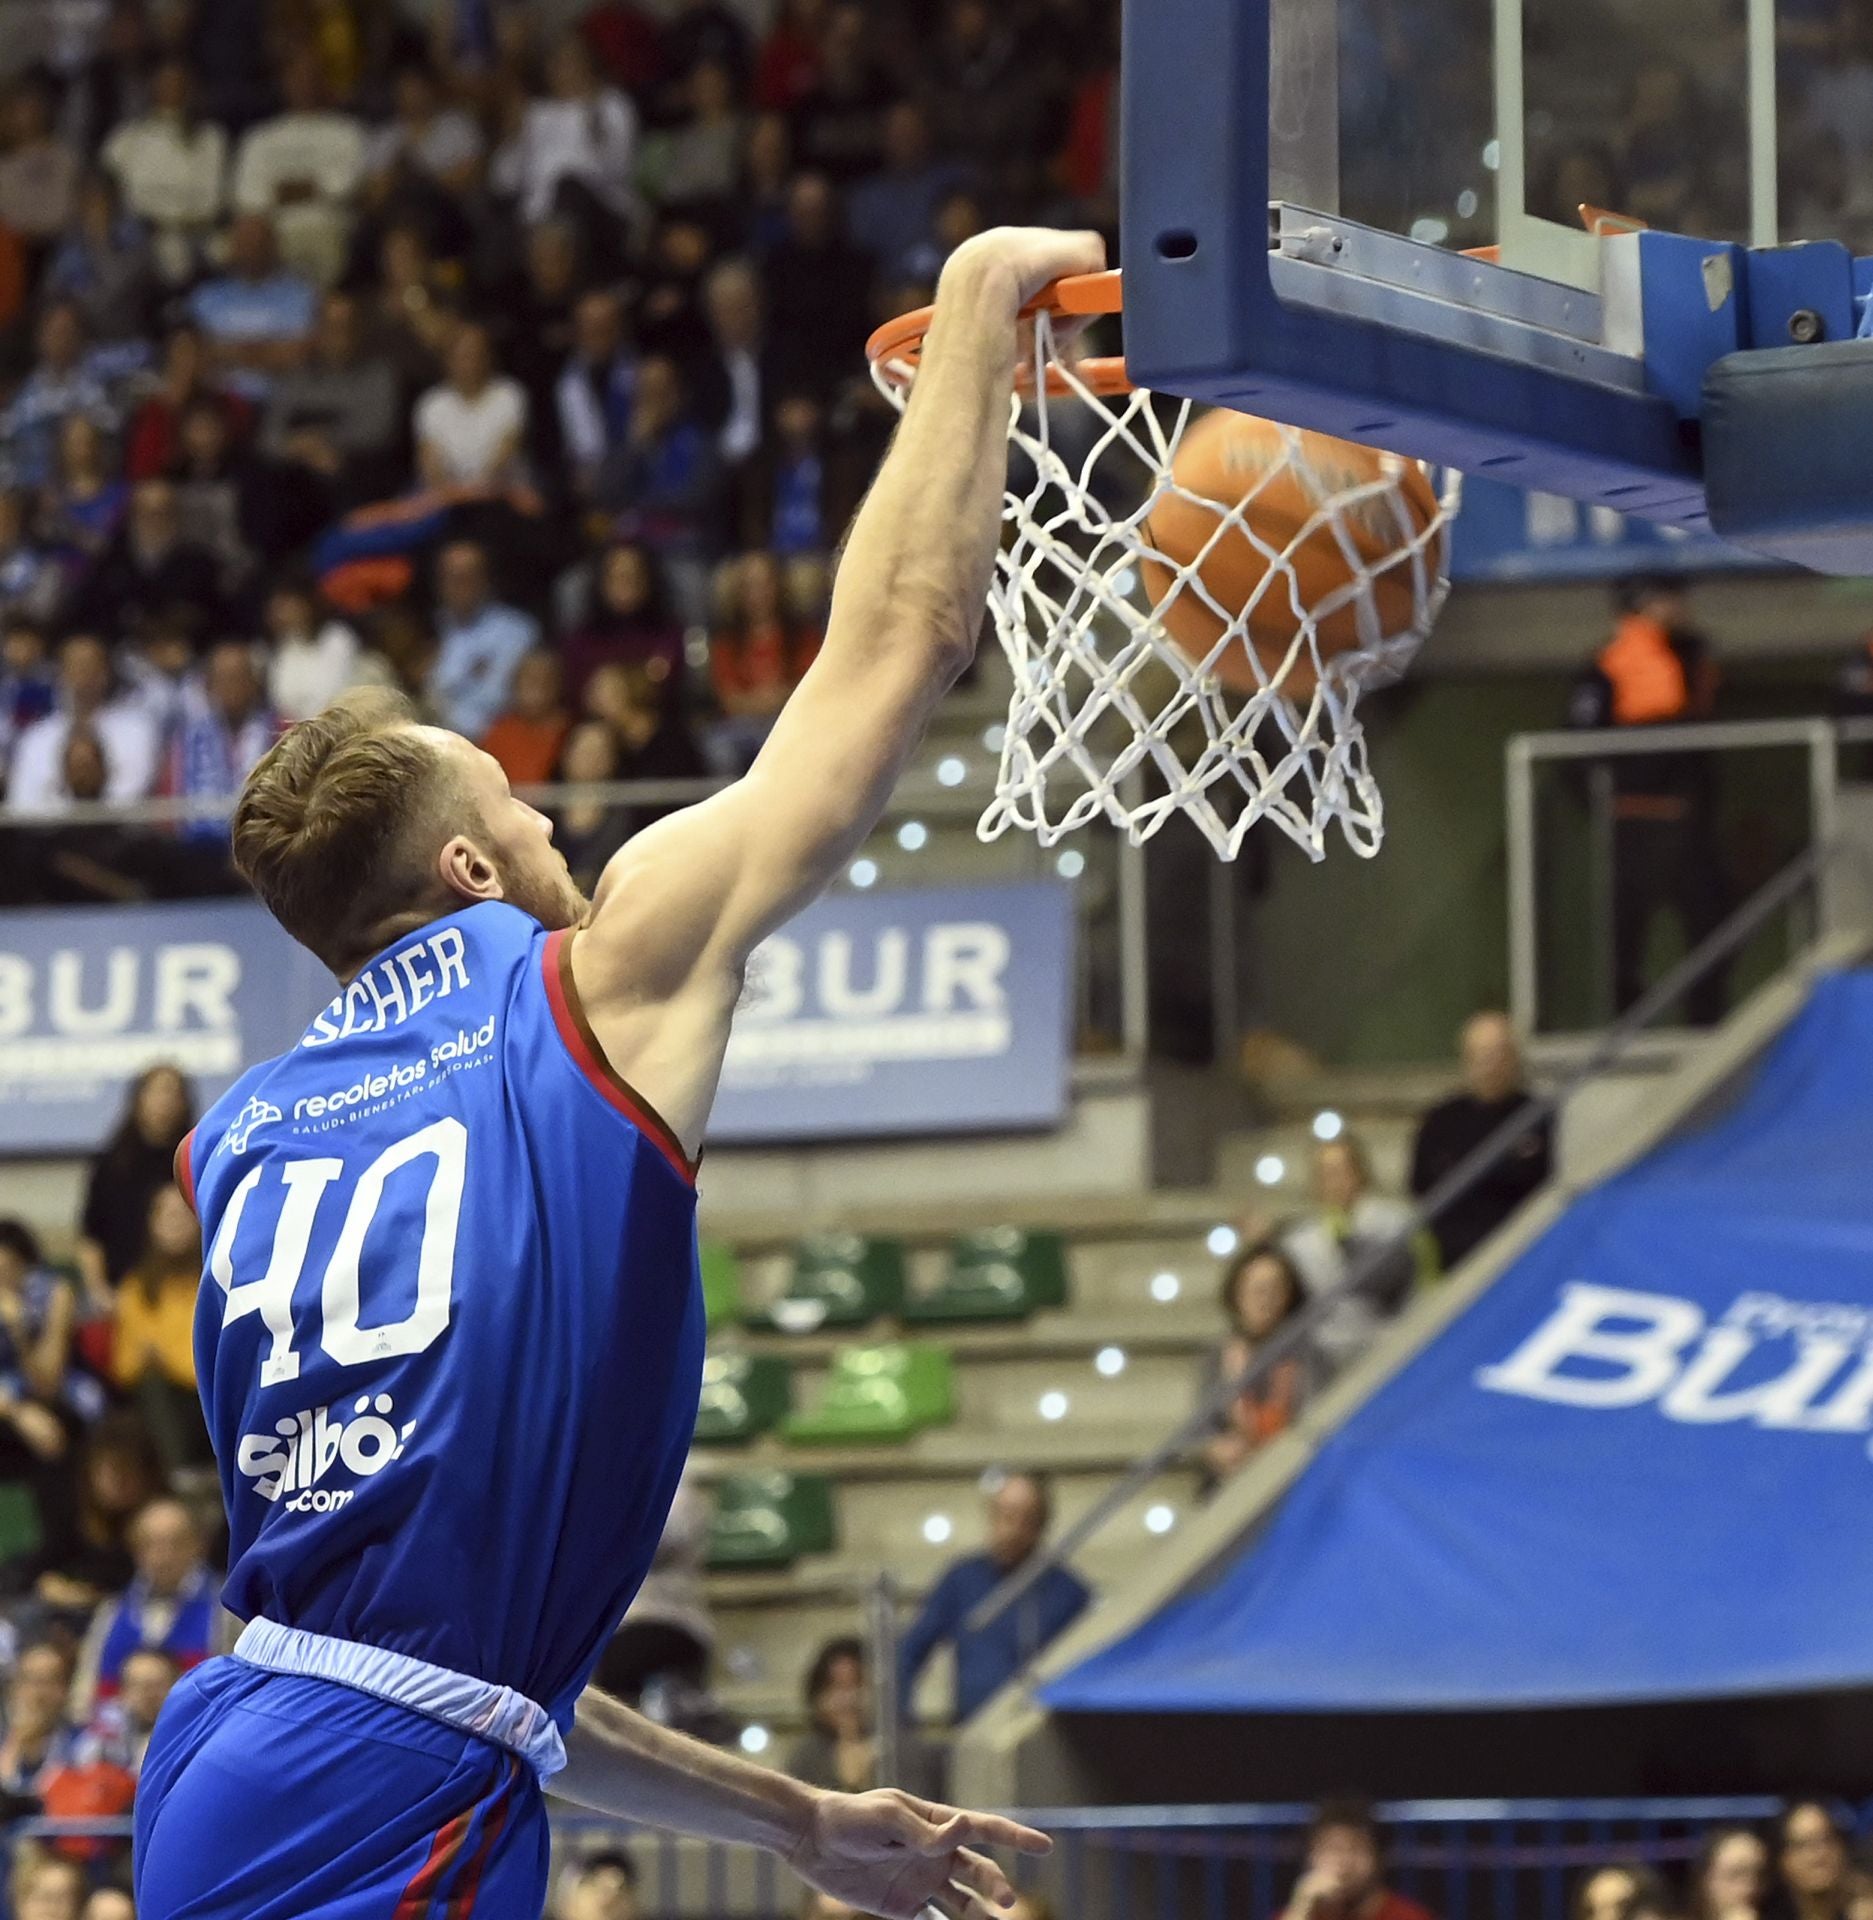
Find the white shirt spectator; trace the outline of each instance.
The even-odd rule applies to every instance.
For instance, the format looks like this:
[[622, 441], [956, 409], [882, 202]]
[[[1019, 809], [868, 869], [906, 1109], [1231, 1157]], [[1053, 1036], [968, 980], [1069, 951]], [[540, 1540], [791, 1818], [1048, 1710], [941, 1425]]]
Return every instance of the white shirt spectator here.
[[[108, 701], [91, 715], [88, 724], [97, 737], [105, 763], [105, 800], [122, 805], [147, 798], [153, 790], [159, 764], [161, 742], [157, 724], [147, 707], [132, 697]], [[62, 812], [71, 804], [63, 774], [66, 745], [74, 723], [69, 714], [57, 711], [33, 723], [21, 733], [13, 756], [6, 798], [12, 808], [49, 815]]]
[[527, 107], [519, 133], [497, 159], [494, 176], [496, 186], [519, 197], [523, 218], [535, 224], [549, 217], [560, 182], [570, 179], [584, 183], [611, 212], [625, 216], [631, 209], [630, 185], [635, 167], [638, 127], [636, 109], [627, 97], [614, 89], [602, 88], [585, 100], [538, 99]]
[[328, 621], [314, 632], [280, 637], [272, 642], [267, 673], [268, 702], [283, 722], [290, 724], [316, 716], [350, 688], [376, 678], [356, 632], [341, 621]]
[[413, 417], [414, 432], [429, 469], [445, 481], [470, 487], [491, 484], [503, 479], [500, 462], [526, 427], [528, 404], [524, 389], [512, 378], [496, 375], [472, 400], [450, 385], [438, 385], [420, 396]]
[[158, 265], [171, 282], [185, 281], [195, 270], [200, 239], [219, 221], [225, 205], [227, 138], [220, 125], [200, 121], [190, 124], [171, 114], [157, 112], [120, 124], [104, 143], [100, 157], [117, 182], [126, 210], [152, 228]]
[[[351, 116], [328, 110], [286, 112], [253, 128], [241, 141], [235, 163], [232, 198], [238, 212], [267, 214], [273, 218], [282, 260], [322, 284], [332, 285], [342, 268], [350, 226], [350, 204], [364, 177], [366, 150], [363, 126]], [[315, 198], [281, 201], [281, 189], [309, 182], [317, 189]]]
[[[1343, 1212], [1318, 1214], [1283, 1233], [1281, 1243], [1312, 1298], [1330, 1290], [1385, 1246], [1407, 1234], [1413, 1211], [1406, 1202], [1367, 1192]], [[1340, 1299], [1316, 1330], [1315, 1343], [1330, 1366], [1337, 1368], [1357, 1357], [1368, 1346], [1386, 1320], [1395, 1313], [1416, 1277], [1415, 1252], [1409, 1240], [1370, 1276], [1371, 1291]]]

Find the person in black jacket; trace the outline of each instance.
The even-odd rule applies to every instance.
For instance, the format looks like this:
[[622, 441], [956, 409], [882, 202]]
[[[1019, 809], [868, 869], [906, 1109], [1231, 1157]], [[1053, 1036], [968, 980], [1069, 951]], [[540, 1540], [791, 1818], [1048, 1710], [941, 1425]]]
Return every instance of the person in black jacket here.
[[[1420, 1120], [1412, 1155], [1410, 1187], [1420, 1199], [1521, 1108], [1529, 1097], [1515, 1031], [1506, 1013], [1485, 1010], [1468, 1020], [1459, 1039], [1464, 1089], [1428, 1110]], [[1444, 1209], [1430, 1224], [1441, 1253], [1443, 1270], [1449, 1272], [1549, 1179], [1552, 1162], [1552, 1124], [1545, 1117], [1523, 1135], [1470, 1190]]]

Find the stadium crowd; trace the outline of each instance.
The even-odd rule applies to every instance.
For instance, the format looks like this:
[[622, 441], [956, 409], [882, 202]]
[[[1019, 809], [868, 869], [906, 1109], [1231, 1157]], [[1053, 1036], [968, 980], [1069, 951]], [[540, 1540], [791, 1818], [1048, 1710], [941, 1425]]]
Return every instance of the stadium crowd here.
[[[354, 0], [102, 0], [45, 8], [45, 45], [18, 47], [0, 102], [0, 752], [9, 807], [53, 817], [79, 800], [225, 802], [276, 731], [362, 681], [398, 686], [430, 717], [488, 745], [516, 780], [691, 777], [739, 770], [818, 645], [832, 552], [892, 423], [864, 374], [863, 341], [877, 319], [926, 299], [946, 253], [993, 218], [1110, 220], [1115, 7], [1101, 0], [730, 6], [364, 5]], [[204, 819], [155, 833], [82, 822], [17, 840], [0, 892], [15, 900], [126, 899], [227, 886], [223, 837]], [[640, 819], [598, 807], [563, 823], [576, 871], [587, 877]]]

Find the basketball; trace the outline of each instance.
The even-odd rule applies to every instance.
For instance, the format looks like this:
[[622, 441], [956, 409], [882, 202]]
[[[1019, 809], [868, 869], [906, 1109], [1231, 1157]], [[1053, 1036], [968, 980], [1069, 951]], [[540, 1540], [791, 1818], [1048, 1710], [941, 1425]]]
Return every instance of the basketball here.
[[[1195, 567], [1209, 596], [1232, 617], [1255, 600], [1273, 563], [1256, 541], [1291, 560], [1292, 584], [1278, 576], [1249, 615], [1246, 636], [1271, 674], [1280, 670], [1298, 627], [1297, 610], [1316, 614], [1321, 659], [1409, 632], [1418, 613], [1412, 551], [1440, 512], [1432, 481], [1417, 464], [1364, 446], [1220, 408], [1195, 421], [1184, 435], [1171, 469], [1178, 488], [1152, 507], [1145, 533], [1162, 558], [1140, 556], [1143, 583], [1166, 634], [1193, 661], [1204, 661], [1225, 631], [1225, 621], [1188, 585], [1175, 591], [1183, 568]], [[1232, 646], [1214, 663], [1216, 676], [1227, 688], [1253, 694], [1262, 684], [1246, 654]], [[1305, 698], [1313, 689], [1312, 663], [1302, 654], [1288, 674], [1287, 690]], [[1217, 537], [1217, 513], [1241, 506], [1252, 533], [1234, 524]], [[1375, 489], [1331, 516], [1322, 510], [1328, 501], [1369, 488]], [[1422, 563], [1434, 577], [1443, 563], [1441, 533]], [[1369, 587], [1359, 591], [1354, 560], [1368, 573]], [[1369, 601], [1373, 617], [1362, 633], [1361, 608]]]

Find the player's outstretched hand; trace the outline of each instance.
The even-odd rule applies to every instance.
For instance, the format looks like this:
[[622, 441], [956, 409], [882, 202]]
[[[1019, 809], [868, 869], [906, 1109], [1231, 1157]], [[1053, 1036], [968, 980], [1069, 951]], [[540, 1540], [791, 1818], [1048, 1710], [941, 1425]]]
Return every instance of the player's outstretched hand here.
[[968, 1812], [924, 1801], [895, 1789], [856, 1794], [828, 1794], [819, 1799], [790, 1865], [814, 1887], [882, 1920], [919, 1920], [929, 1909], [962, 1920], [991, 1920], [1014, 1902], [1015, 1891], [998, 1864], [977, 1849], [992, 1845], [1034, 1855], [1049, 1852], [1052, 1842], [1043, 1834], [1000, 1816]]

